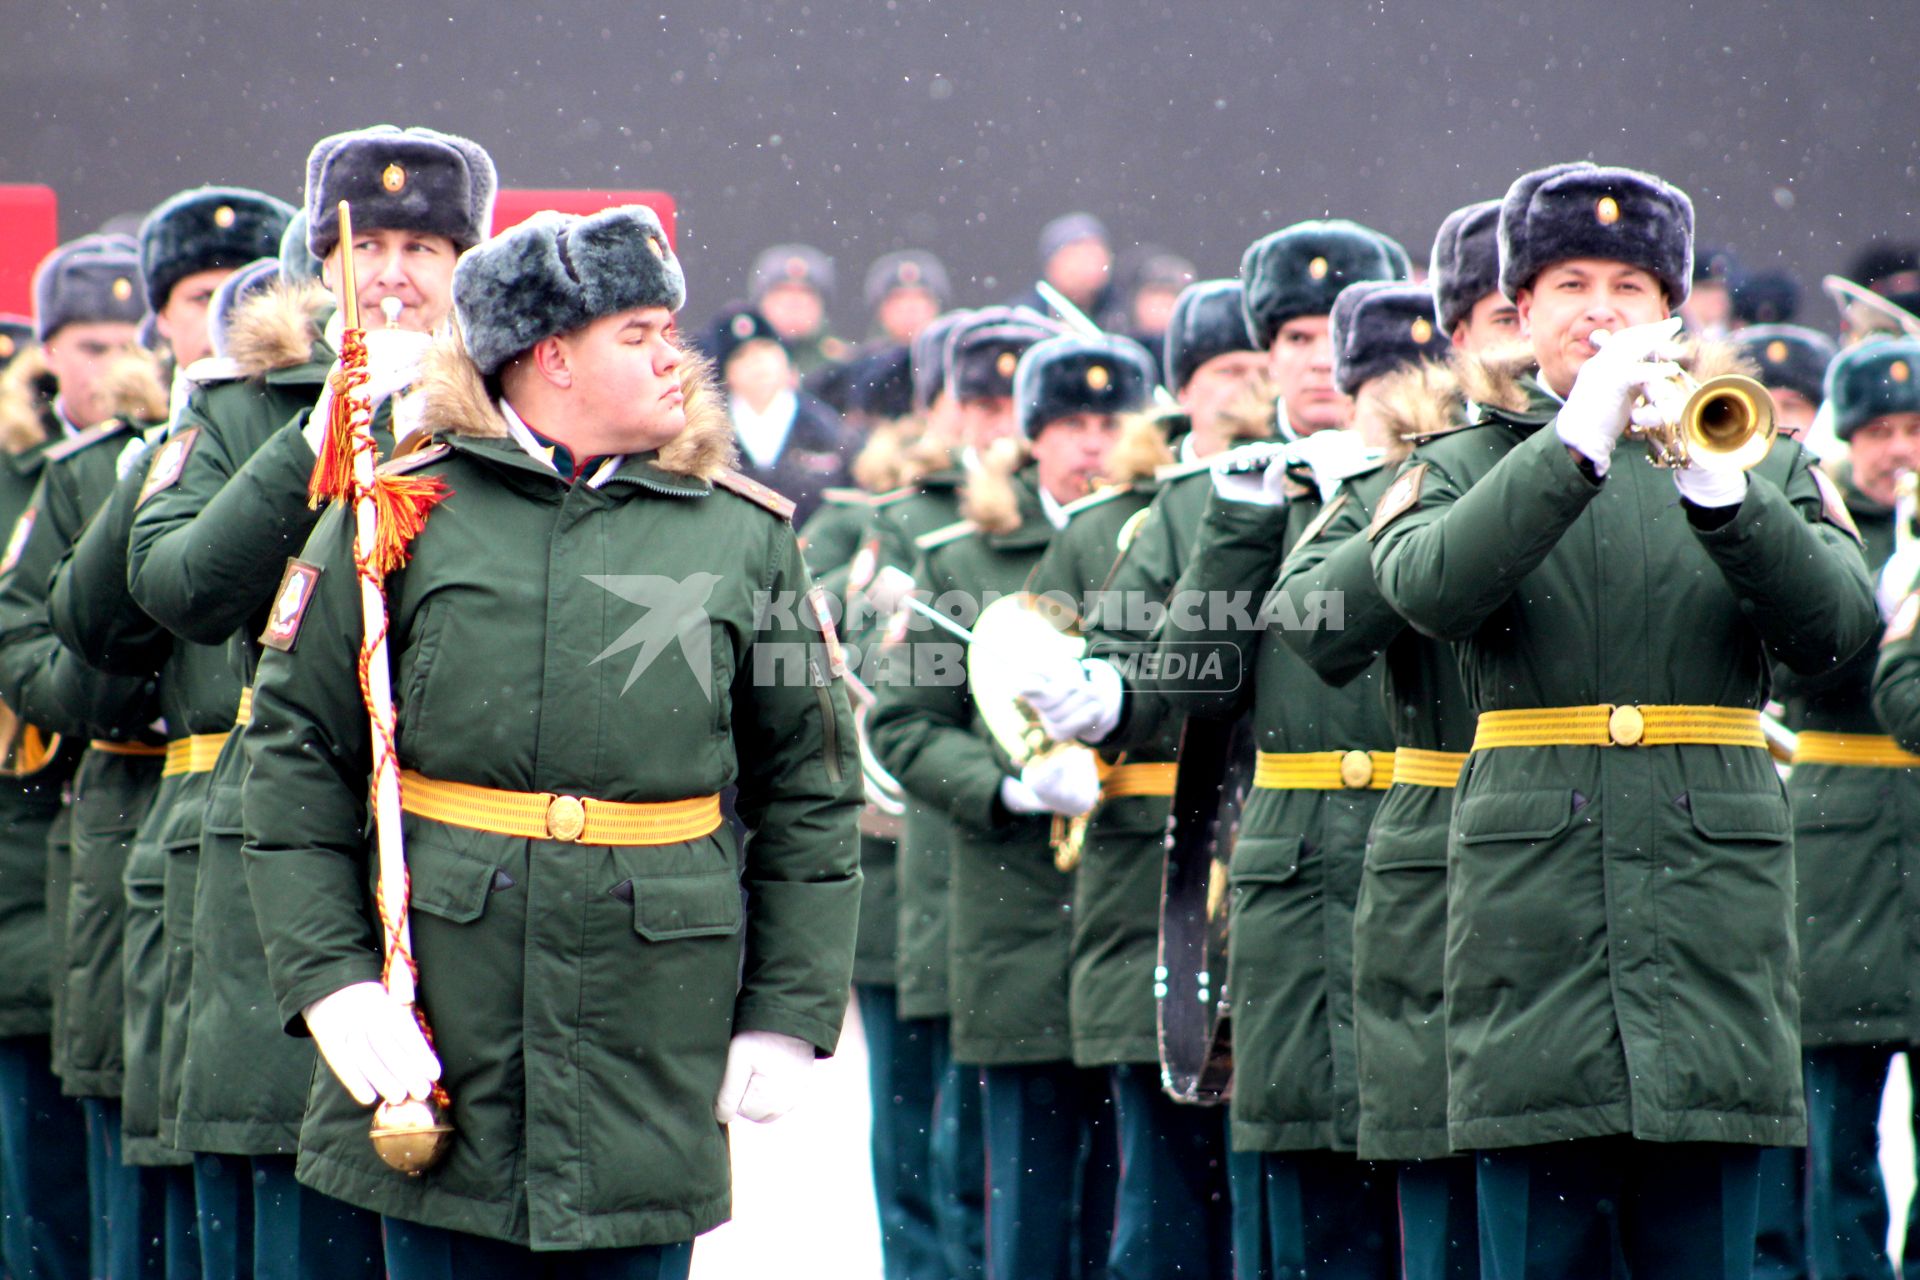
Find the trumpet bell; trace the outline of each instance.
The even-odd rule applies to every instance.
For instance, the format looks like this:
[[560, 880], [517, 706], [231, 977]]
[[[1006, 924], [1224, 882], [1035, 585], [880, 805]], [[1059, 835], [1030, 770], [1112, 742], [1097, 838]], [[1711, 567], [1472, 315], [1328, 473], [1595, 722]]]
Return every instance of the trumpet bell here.
[[1740, 374], [1725, 374], [1702, 382], [1689, 396], [1675, 424], [1688, 466], [1706, 471], [1726, 473], [1749, 470], [1769, 453], [1777, 430], [1771, 396], [1760, 382]]

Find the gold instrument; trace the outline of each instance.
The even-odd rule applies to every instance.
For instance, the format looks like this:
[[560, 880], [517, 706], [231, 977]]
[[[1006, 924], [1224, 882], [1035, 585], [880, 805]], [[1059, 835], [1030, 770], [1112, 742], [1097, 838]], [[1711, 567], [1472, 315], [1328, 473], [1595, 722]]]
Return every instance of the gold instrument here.
[[1839, 311], [1842, 323], [1843, 346], [1851, 346], [1869, 338], [1903, 335], [1920, 339], [1920, 318], [1881, 294], [1838, 275], [1828, 275], [1822, 279], [1822, 288]]
[[904, 815], [907, 807], [907, 797], [904, 787], [884, 766], [870, 745], [867, 719], [877, 700], [873, 691], [849, 670], [844, 676], [853, 704], [853, 719], [867, 802], [880, 812], [895, 818]]
[[[983, 609], [971, 633], [967, 664], [969, 686], [976, 708], [989, 732], [1018, 770], [1038, 759], [1068, 752], [1094, 753], [1079, 743], [1056, 743], [1048, 738], [1035, 714], [1014, 689], [1011, 675], [1027, 665], [1012, 659], [1050, 651], [1072, 661], [1084, 656], [1086, 644], [1076, 630], [1078, 621], [1067, 607], [1045, 596], [1019, 593], [1001, 598]], [[1055, 816], [1051, 840], [1056, 868], [1068, 873], [1078, 865], [1091, 815]]]
[[[1750, 470], [1768, 455], [1777, 432], [1772, 397], [1760, 381], [1738, 374], [1723, 374], [1702, 382], [1677, 366], [1671, 379], [1648, 386], [1644, 398], [1659, 413], [1663, 423], [1653, 427], [1629, 426], [1626, 435], [1646, 441], [1650, 461], [1660, 467], [1727, 473]], [[1607, 331], [1596, 329], [1589, 341], [1602, 346]]]

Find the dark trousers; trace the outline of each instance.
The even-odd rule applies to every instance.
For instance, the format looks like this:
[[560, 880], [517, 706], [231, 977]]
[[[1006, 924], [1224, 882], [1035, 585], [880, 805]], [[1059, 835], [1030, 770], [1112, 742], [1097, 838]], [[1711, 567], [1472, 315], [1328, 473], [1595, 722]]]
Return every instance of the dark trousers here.
[[926, 1034], [935, 1089], [934, 1128], [931, 1150], [934, 1209], [948, 1276], [955, 1280], [979, 1280], [984, 1276], [986, 1183], [981, 1084], [979, 1068], [953, 1062], [950, 1050], [950, 1024], [944, 1018], [911, 1023]]
[[379, 1217], [300, 1185], [294, 1178], [294, 1156], [252, 1157], [204, 1154], [195, 1156], [195, 1185], [204, 1280], [379, 1280], [384, 1275]]
[[0, 1251], [9, 1280], [85, 1280], [88, 1274], [89, 1211], [83, 1116], [77, 1102], [62, 1095], [51, 1069], [51, 1044], [47, 1035], [0, 1038], [0, 1214]]
[[506, 1242], [384, 1217], [379, 1222], [384, 1231], [387, 1275], [392, 1280], [686, 1280], [691, 1266], [692, 1242], [623, 1249], [539, 1252]]
[[[1820, 1280], [1841, 1280], [1870, 1276], [1880, 1280], [1893, 1274], [1885, 1249], [1890, 1213], [1878, 1158], [1878, 1120], [1886, 1074], [1897, 1046], [1850, 1046], [1809, 1049], [1805, 1055], [1809, 1136], [1807, 1152], [1807, 1243], [1809, 1271]], [[1909, 1207], [1906, 1258], [1900, 1274], [1910, 1279], [1920, 1276], [1920, 1196]]]
[[1482, 1270], [1486, 1280], [1607, 1280], [1611, 1276], [1630, 1276], [1634, 1280], [1747, 1280], [1753, 1268], [1759, 1155], [1758, 1147], [1723, 1144], [1642, 1142], [1623, 1136], [1481, 1152], [1477, 1158]]
[[1404, 1280], [1473, 1280], [1480, 1275], [1476, 1173], [1472, 1157], [1456, 1156], [1398, 1164], [1398, 1194], [1401, 1225], [1401, 1252]]
[[1760, 1152], [1759, 1171], [1755, 1280], [1809, 1280], [1806, 1226], [1806, 1148], [1766, 1148]]
[[1106, 1074], [1061, 1063], [983, 1067], [987, 1178], [987, 1280], [1087, 1280], [1104, 1275], [1112, 1238], [1117, 1158]]
[[1325, 1151], [1233, 1152], [1228, 1159], [1233, 1205], [1235, 1275], [1241, 1280], [1395, 1280], [1399, 1273], [1397, 1250], [1399, 1230], [1394, 1166], [1361, 1161], [1349, 1153]]
[[80, 1101], [87, 1129], [87, 1176], [91, 1210], [93, 1274], [111, 1280], [164, 1280], [168, 1264], [164, 1170], [125, 1165], [121, 1158], [121, 1107], [118, 1098], [87, 1098]]
[[931, 1156], [936, 1090], [931, 1024], [923, 1021], [900, 1022], [893, 987], [858, 984], [854, 989], [867, 1042], [872, 1121], [871, 1153], [880, 1227], [885, 1280], [945, 1280], [947, 1273], [934, 1206]]
[[1217, 1109], [1177, 1104], [1162, 1090], [1158, 1066], [1131, 1064], [1110, 1067], [1119, 1159], [1119, 1180], [1109, 1272], [1111, 1280], [1147, 1280], [1183, 1276], [1225, 1279], [1231, 1272], [1231, 1203], [1227, 1180], [1225, 1143]]
[[194, 1181], [192, 1165], [166, 1167], [157, 1170], [163, 1189], [163, 1212], [166, 1247], [165, 1280], [202, 1280]]

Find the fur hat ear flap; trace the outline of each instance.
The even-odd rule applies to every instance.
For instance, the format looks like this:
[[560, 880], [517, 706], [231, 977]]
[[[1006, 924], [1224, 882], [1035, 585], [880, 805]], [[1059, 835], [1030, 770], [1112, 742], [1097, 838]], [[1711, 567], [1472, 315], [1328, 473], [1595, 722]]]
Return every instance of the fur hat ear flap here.
[[1474, 306], [1483, 298], [1499, 290], [1499, 224], [1500, 200], [1489, 200], [1462, 207], [1449, 214], [1436, 234], [1430, 265], [1435, 314], [1441, 330], [1449, 335], [1470, 316]]
[[1562, 261], [1586, 258], [1621, 262], [1647, 271], [1661, 281], [1671, 305], [1677, 307], [1689, 297], [1693, 272], [1694, 211], [1687, 193], [1653, 175], [1623, 168], [1604, 168], [1584, 161], [1537, 170], [1516, 180], [1503, 201], [1499, 220], [1500, 288], [1511, 301], [1546, 268]]
[[139, 324], [146, 313], [145, 295], [139, 284], [140, 268], [137, 243], [130, 237], [118, 235], [89, 235], [55, 248], [36, 268], [33, 283], [36, 335], [42, 344], [67, 324], [108, 322]]
[[586, 217], [545, 210], [465, 253], [456, 266], [453, 283], [454, 304], [469, 353], [483, 375], [489, 375], [545, 338], [578, 330], [599, 319], [626, 311], [656, 307], [677, 312], [686, 300], [683, 270], [653, 209], [635, 205], [607, 209]]
[[488, 237], [498, 179], [489, 153], [471, 140], [429, 129], [381, 125], [326, 137], [316, 144], [308, 158], [305, 208], [308, 219], [308, 247], [316, 258], [324, 259], [339, 241], [338, 203], [348, 201], [357, 230], [387, 229], [444, 235], [462, 252]]
[[1330, 321], [1336, 387], [1351, 397], [1369, 380], [1423, 360], [1444, 360], [1451, 348], [1450, 341], [1433, 322], [1431, 293], [1425, 286], [1379, 282], [1363, 282], [1344, 289], [1335, 302]]
[[139, 234], [141, 272], [149, 307], [156, 313], [165, 307], [172, 290], [180, 280], [199, 271], [241, 267], [257, 259], [277, 253], [282, 236], [295, 211], [286, 202], [257, 191], [234, 188], [208, 187], [179, 192], [155, 208], [143, 221]]
[[1844, 441], [1875, 418], [1898, 413], [1920, 413], [1920, 339], [1904, 337], [1864, 342], [1841, 353], [1829, 367], [1826, 382], [1826, 399], [1832, 410], [1836, 435]]
[[1012, 385], [1020, 434], [1030, 441], [1052, 422], [1083, 412], [1114, 416], [1139, 410], [1149, 403], [1155, 378], [1151, 358], [1144, 348], [1124, 337], [1091, 338], [1075, 334], [1055, 336], [1032, 346], [1019, 358]]

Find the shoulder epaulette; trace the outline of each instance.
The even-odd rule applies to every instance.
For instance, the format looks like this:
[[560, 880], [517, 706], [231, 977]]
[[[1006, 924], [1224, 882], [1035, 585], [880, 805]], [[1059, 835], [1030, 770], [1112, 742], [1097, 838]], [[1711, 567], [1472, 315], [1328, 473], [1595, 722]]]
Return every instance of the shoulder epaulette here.
[[829, 487], [821, 491], [822, 500], [827, 503], [842, 506], [870, 505], [874, 499], [874, 495], [865, 490], [854, 487], [837, 487]]
[[104, 440], [110, 439], [123, 432], [131, 432], [135, 429], [119, 418], [111, 418], [47, 448], [43, 454], [45, 461], [52, 463], [63, 461]]
[[897, 488], [871, 495], [869, 499], [870, 503], [876, 507], [893, 504], [916, 495], [922, 491], [919, 487], [914, 485], [905, 485]]
[[1454, 434], [1460, 431], [1479, 424], [1469, 421], [1458, 421], [1443, 429], [1413, 435], [1404, 438], [1415, 447], [1440, 438]]
[[764, 508], [784, 520], [790, 521], [796, 507], [795, 503], [769, 487], [736, 470], [726, 469], [712, 476], [712, 483], [718, 487], [726, 489]]
[[1107, 503], [1118, 497], [1134, 492], [1134, 485], [1113, 485], [1098, 489], [1067, 504], [1062, 509], [1063, 513], [1071, 517], [1081, 512]]
[[195, 386], [206, 386], [222, 382], [241, 380], [247, 375], [238, 362], [228, 357], [209, 356], [188, 365], [181, 375]]
[[937, 528], [919, 536], [914, 540], [916, 547], [923, 551], [933, 550], [978, 530], [978, 526], [971, 520], [963, 520]]
[[1164, 465], [1155, 469], [1154, 475], [1155, 481], [1164, 482], [1209, 470], [1212, 463], [1212, 458], [1201, 458], [1188, 461]]
[[447, 456], [452, 450], [445, 442], [431, 441], [422, 443], [395, 457], [385, 460], [377, 466], [376, 473], [385, 476], [407, 474]]

